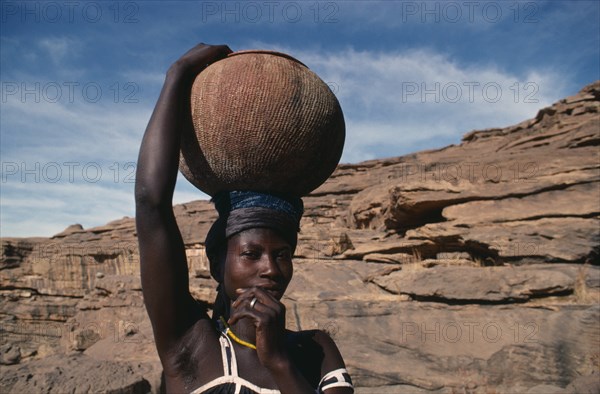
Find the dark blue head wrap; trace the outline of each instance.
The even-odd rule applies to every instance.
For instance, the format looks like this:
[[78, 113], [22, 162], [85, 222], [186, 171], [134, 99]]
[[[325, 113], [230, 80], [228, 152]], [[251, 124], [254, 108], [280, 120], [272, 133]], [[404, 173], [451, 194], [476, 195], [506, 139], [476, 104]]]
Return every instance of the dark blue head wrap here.
[[216, 256], [219, 249], [226, 247], [226, 240], [230, 237], [243, 231], [253, 228], [269, 228], [274, 230], [290, 243], [292, 250], [296, 247], [300, 221], [303, 213], [303, 204], [301, 198], [247, 191], [231, 191], [229, 192], [222, 192], [214, 196], [212, 200], [220, 216], [208, 232], [205, 244], [210, 263], [211, 276], [215, 277], [215, 266], [218, 262]]

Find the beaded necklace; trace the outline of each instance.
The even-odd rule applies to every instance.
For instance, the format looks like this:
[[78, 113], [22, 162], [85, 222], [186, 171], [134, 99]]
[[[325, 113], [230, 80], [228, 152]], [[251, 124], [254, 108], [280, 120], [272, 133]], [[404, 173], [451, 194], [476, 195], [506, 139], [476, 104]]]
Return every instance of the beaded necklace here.
[[225, 328], [225, 334], [231, 338], [232, 340], [241, 345], [250, 348], [254, 350], [256, 350], [256, 346], [253, 344], [246, 341], [242, 340], [235, 335], [225, 320], [221, 315], [219, 318], [221, 322]]

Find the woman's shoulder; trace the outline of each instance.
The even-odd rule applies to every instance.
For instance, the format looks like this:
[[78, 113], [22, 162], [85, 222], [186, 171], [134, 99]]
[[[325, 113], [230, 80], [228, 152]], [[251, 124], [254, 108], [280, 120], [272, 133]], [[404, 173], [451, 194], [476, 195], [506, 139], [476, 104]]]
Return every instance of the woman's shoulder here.
[[332, 348], [338, 349], [333, 338], [333, 334], [319, 329], [315, 329], [313, 330], [307, 330], [295, 331], [287, 330], [287, 338], [288, 344], [296, 347], [315, 346], [322, 348], [324, 352]]
[[310, 382], [315, 387], [327, 373], [345, 367], [343, 359], [331, 334], [321, 330], [305, 330], [301, 331], [287, 331], [287, 340], [289, 353], [295, 365], [299, 367]]
[[[317, 389], [318, 394], [333, 389], [337, 393], [352, 393], [354, 390], [351, 378], [344, 361], [334, 339], [337, 334], [337, 330], [333, 331], [311, 330], [307, 331], [302, 331], [298, 333], [300, 338], [307, 338], [321, 348], [322, 356], [322, 360], [318, 365], [320, 368]], [[317, 374], [316, 367], [314, 373]]]

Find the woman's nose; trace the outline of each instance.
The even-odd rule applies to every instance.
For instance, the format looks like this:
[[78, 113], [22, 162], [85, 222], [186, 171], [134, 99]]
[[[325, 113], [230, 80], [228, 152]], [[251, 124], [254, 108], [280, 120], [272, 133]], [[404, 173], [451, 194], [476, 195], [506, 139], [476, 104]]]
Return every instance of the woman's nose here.
[[268, 277], [276, 277], [281, 275], [281, 272], [275, 257], [265, 253], [261, 261], [261, 276]]

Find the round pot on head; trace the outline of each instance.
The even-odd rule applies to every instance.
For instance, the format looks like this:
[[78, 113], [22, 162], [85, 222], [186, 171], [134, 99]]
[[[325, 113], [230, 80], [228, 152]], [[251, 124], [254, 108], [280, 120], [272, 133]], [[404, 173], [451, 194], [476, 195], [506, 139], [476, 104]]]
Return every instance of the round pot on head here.
[[210, 195], [226, 190], [249, 190], [303, 196], [320, 186], [333, 172], [341, 157], [345, 136], [345, 123], [339, 102], [326, 83], [299, 61], [286, 54], [269, 51], [244, 51], [231, 54], [226, 58], [210, 65], [198, 75], [192, 87], [191, 104], [195, 136], [190, 131], [182, 136], [180, 170], [187, 179], [198, 188]]

